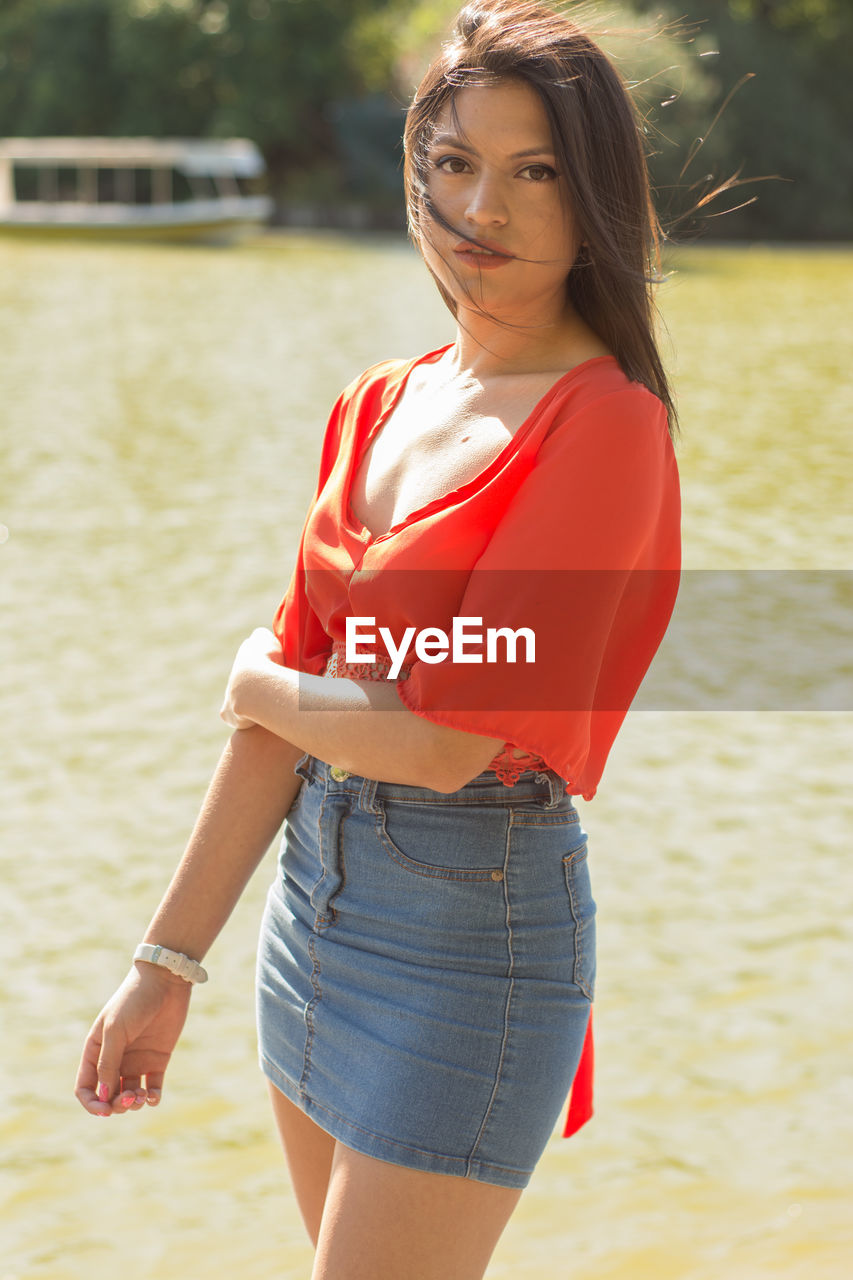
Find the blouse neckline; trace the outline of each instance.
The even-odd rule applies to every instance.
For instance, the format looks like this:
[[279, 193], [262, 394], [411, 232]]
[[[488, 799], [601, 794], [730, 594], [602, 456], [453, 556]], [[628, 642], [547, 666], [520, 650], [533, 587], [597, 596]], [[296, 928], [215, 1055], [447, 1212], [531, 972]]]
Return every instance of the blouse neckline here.
[[531, 432], [541, 414], [555, 396], [580, 372], [595, 364], [615, 361], [615, 357], [609, 354], [590, 358], [579, 363], [561, 375], [535, 404], [528, 415], [498, 455], [480, 472], [462, 485], [441, 495], [413, 511], [379, 535], [373, 535], [352, 509], [351, 497], [354, 480], [370, 446], [401, 400], [409, 381], [409, 377], [417, 366], [430, 362], [436, 363], [455, 344], [449, 343], [442, 347], [415, 358], [404, 365], [388, 403], [357, 450], [353, 449], [348, 474], [346, 478], [342, 508], [343, 519], [351, 532], [367, 545], [373, 545], [389, 538], [432, 513], [467, 497], [482, 487], [509, 462]]

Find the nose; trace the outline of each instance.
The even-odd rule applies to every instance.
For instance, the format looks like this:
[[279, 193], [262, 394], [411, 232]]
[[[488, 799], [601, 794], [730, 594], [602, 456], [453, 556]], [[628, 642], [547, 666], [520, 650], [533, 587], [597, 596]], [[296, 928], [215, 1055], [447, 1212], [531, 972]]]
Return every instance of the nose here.
[[499, 179], [482, 171], [470, 191], [465, 213], [466, 220], [473, 226], [478, 227], [505, 225], [508, 219], [508, 209]]

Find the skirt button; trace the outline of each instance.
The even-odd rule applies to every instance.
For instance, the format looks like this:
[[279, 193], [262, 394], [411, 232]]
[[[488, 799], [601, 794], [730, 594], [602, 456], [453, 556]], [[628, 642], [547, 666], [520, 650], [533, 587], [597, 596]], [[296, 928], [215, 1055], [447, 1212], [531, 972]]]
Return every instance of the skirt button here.
[[339, 782], [345, 780], [351, 776], [349, 772], [342, 768], [336, 766], [330, 767], [330, 775], [332, 779]]
[[493, 870], [491, 873], [491, 879], [495, 882], [499, 882], [503, 880], [504, 876], [503, 871], [499, 870]]

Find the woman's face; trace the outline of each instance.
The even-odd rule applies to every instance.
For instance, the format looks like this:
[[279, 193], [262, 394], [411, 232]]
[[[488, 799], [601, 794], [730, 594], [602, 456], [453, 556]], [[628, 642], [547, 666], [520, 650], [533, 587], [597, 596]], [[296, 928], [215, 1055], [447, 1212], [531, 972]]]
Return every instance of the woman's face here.
[[568, 205], [565, 180], [558, 168], [546, 112], [536, 92], [523, 81], [507, 80], [493, 86], [462, 88], [439, 114], [426, 158], [427, 186], [433, 206], [461, 234], [475, 238], [485, 249], [480, 249], [441, 227], [433, 218], [427, 221], [420, 248], [427, 264], [461, 308], [472, 303], [500, 319], [525, 314], [559, 317], [565, 311], [565, 281], [578, 252], [581, 237]]

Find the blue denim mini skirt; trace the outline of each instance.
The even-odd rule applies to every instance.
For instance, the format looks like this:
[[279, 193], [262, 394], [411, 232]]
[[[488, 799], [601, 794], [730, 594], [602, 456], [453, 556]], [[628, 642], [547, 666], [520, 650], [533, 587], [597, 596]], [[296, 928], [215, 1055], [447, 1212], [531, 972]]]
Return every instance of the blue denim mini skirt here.
[[525, 1186], [558, 1121], [578, 1064], [588, 1023], [595, 973], [595, 912], [587, 864], [587, 839], [563, 781], [552, 772], [525, 772], [511, 788], [486, 771], [454, 793], [368, 780], [304, 756], [295, 768], [304, 781], [288, 815], [276, 875], [267, 899], [258, 952], [257, 1005], [261, 1067], [273, 1084], [332, 1136], [358, 1151], [396, 1164], [516, 1188]]

